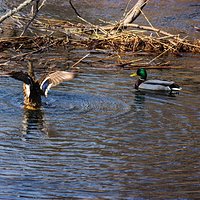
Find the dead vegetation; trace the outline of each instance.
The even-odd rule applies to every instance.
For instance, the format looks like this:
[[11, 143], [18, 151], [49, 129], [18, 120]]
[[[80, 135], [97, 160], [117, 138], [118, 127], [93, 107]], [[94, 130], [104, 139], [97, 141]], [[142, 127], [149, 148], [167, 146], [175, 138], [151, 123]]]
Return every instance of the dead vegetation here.
[[[30, 17], [24, 17], [17, 15], [13, 15], [13, 23], [20, 28], [21, 27], [26, 27], [29, 36], [13, 36], [0, 38], [0, 48], [1, 52], [12, 51], [12, 56], [1, 60], [0, 66], [7, 64], [11, 61], [14, 60], [30, 59], [31, 55], [47, 51], [52, 48], [61, 47], [68, 47], [85, 49], [86, 52], [104, 52], [104, 58], [101, 58], [101, 61], [112, 60], [113, 64], [106, 65], [106, 67], [113, 66], [123, 67], [126, 66], [129, 68], [137, 66], [150, 66], [152, 67], [156, 65], [159, 67], [167, 66], [172, 67], [169, 63], [156, 63], [157, 59], [165, 55], [171, 54], [175, 56], [180, 56], [184, 53], [200, 54], [200, 40], [192, 41], [182, 38], [178, 35], [174, 35], [153, 27], [151, 26], [143, 26], [131, 23], [124, 23], [125, 20], [112, 25], [94, 25], [84, 20], [83, 23], [72, 24], [72, 22], [41, 17], [34, 18], [34, 20]], [[152, 55], [155, 57], [147, 62], [142, 59], [132, 59], [132, 55]], [[27, 26], [26, 25], [32, 20], [32, 23]], [[121, 58], [126, 56], [126, 60]]]

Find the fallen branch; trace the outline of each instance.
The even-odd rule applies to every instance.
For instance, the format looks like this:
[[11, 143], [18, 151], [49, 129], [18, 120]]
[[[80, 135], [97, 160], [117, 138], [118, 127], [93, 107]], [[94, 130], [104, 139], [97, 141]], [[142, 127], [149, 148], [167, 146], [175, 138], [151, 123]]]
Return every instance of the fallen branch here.
[[71, 66], [71, 68], [73, 68], [77, 65], [83, 60], [91, 54], [89, 53], [84, 56]]
[[10, 17], [21, 10], [25, 7], [30, 4], [34, 1], [36, 0], [27, 0], [25, 1], [16, 8], [14, 8], [14, 9], [9, 11], [4, 15], [0, 17], [0, 23], [1, 23], [6, 19]]
[[46, 1], [47, 0], [43, 0], [43, 1], [39, 7], [39, 4], [40, 0], [36, 0], [35, 8], [34, 11], [35, 9], [33, 17], [31, 19], [25, 27], [23, 31], [20, 36], [23, 36], [29, 27], [32, 22], [33, 22], [37, 15], [39, 11], [44, 5], [44, 4]]
[[160, 29], [155, 28], [150, 26], [143, 26], [136, 24], [126, 24], [126, 27], [130, 27], [139, 29], [149, 31], [151, 31], [162, 34], [166, 36], [173, 37], [177, 37], [177, 35], [174, 35], [167, 32], [163, 31]]
[[138, 0], [138, 1], [132, 9], [127, 13], [125, 17], [122, 21], [123, 26], [127, 26], [126, 25], [131, 23], [140, 15], [141, 11], [144, 7], [147, 4], [148, 0]]

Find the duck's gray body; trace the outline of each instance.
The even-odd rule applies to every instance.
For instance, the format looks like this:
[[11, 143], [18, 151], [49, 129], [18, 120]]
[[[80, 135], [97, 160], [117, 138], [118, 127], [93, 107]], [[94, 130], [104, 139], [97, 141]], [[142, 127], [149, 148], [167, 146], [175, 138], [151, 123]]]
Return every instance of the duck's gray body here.
[[147, 80], [143, 82], [139, 85], [138, 89], [141, 90], [149, 90], [156, 91], [173, 92], [177, 92], [181, 90], [181, 88], [176, 84], [174, 84], [176, 83], [172, 81], [156, 80]]

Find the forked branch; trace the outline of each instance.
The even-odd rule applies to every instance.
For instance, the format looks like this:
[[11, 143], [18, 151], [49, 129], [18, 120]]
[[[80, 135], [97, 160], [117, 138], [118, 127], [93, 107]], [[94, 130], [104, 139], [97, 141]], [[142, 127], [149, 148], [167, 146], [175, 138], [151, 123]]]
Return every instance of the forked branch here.
[[122, 21], [123, 25], [126, 26], [126, 25], [131, 23], [140, 15], [141, 11], [147, 3], [149, 1], [147, 0], [138, 0], [138, 1], [132, 9], [127, 13], [125, 17]]
[[21, 10], [28, 5], [35, 1], [36, 0], [27, 0], [25, 1], [16, 8], [14, 8], [14, 9], [9, 11], [4, 15], [0, 17], [0, 23], [1, 23], [6, 19], [10, 17]]

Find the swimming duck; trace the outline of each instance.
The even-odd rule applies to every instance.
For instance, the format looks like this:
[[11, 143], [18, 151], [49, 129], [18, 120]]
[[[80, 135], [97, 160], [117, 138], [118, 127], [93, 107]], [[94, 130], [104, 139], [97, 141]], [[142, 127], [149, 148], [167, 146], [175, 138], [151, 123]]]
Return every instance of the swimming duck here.
[[18, 71], [13, 71], [6, 74], [6, 75], [23, 82], [24, 103], [25, 107], [25, 108], [33, 110], [39, 109], [41, 106], [41, 96], [43, 96], [47, 97], [49, 89], [52, 87], [57, 85], [62, 82], [71, 80], [75, 77], [75, 73], [71, 72], [62, 71], [58, 71], [51, 73], [46, 76], [42, 77], [38, 80], [35, 79], [34, 74], [26, 73], [28, 72]]
[[171, 95], [178, 93], [182, 88], [174, 82], [173, 81], [157, 80], [147, 80], [147, 71], [143, 68], [139, 68], [136, 73], [133, 73], [129, 76], [133, 77], [134, 76], [139, 76], [139, 78], [136, 82], [135, 84], [135, 88], [136, 90], [145, 91], [150, 91], [165, 92], [169, 93]]

